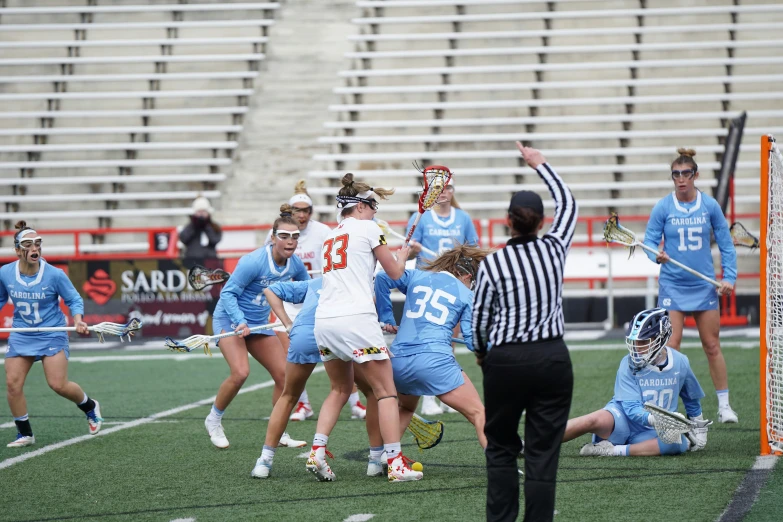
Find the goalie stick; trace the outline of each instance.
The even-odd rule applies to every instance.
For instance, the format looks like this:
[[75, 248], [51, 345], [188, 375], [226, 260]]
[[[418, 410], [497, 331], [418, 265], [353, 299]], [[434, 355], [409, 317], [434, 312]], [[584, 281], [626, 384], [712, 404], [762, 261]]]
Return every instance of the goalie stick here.
[[643, 406], [646, 411], [650, 413], [653, 419], [653, 426], [658, 436], [664, 443], [672, 444], [681, 443], [681, 436], [695, 429], [705, 428], [713, 423], [712, 421], [704, 420], [695, 420], [689, 419], [678, 412], [672, 412], [658, 406], [651, 402], [646, 402]]

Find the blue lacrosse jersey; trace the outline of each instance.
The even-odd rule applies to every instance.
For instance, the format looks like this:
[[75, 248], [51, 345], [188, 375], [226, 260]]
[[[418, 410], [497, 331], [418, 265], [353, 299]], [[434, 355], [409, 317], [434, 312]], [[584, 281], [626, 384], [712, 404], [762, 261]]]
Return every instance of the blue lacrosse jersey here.
[[294, 320], [291, 333], [293, 334], [293, 330], [301, 328], [309, 328], [312, 333], [315, 322], [315, 314], [319, 299], [323, 282], [321, 278], [305, 281], [297, 281], [281, 282], [273, 284], [269, 288], [277, 297], [286, 302], [296, 304], [303, 304]]
[[[22, 275], [19, 270], [19, 261], [0, 266], [0, 303], [4, 304], [10, 299], [14, 306], [14, 310], [12, 327], [17, 328], [46, 327], [67, 327], [67, 319], [60, 308], [59, 300], [62, 296], [72, 315], [84, 314], [83, 300], [65, 273], [60, 269], [48, 264], [44, 259], [40, 259], [38, 273], [32, 276]], [[9, 335], [9, 344], [18, 355], [45, 355], [45, 350], [67, 347], [68, 339], [66, 332], [34, 332], [28, 333], [14, 332]]]
[[420, 270], [406, 270], [403, 276], [395, 282], [384, 271], [376, 274], [375, 287], [376, 305], [380, 323], [396, 325], [392, 310], [390, 291], [394, 287], [406, 295], [401, 324], [391, 348], [392, 352], [396, 357], [428, 352], [452, 354], [452, 339], [454, 327], [460, 323], [466, 345], [472, 352], [472, 311], [473, 293], [452, 274], [445, 272], [432, 272]]
[[[450, 216], [444, 218], [437, 215], [435, 209], [425, 212], [422, 216], [411, 238], [420, 243], [424, 247], [438, 254], [453, 248], [456, 243], [474, 245], [478, 245], [479, 239], [474, 225], [468, 214], [461, 209], [451, 208]], [[422, 262], [433, 257], [421, 251], [417, 258], [417, 266], [421, 266]], [[406, 234], [410, 229], [418, 214], [414, 214], [409, 220], [406, 230]]]
[[[695, 201], [685, 203], [678, 201], [674, 192], [660, 200], [652, 210], [647, 226], [644, 243], [658, 251], [661, 238], [664, 242], [664, 250], [670, 257], [714, 280], [715, 274], [710, 244], [710, 231], [714, 234], [720, 253], [724, 280], [733, 284], [736, 282], [737, 272], [736, 252], [730, 236], [728, 223], [716, 199], [698, 190]], [[711, 286], [711, 284], [693, 275], [670, 263], [661, 264], [659, 280], [661, 286], [667, 285], [681, 287]], [[646, 252], [650, 259], [655, 260], [656, 255]]]
[[682, 398], [687, 413], [691, 418], [701, 414], [700, 400], [705, 395], [689, 364], [688, 357], [678, 351], [666, 347], [667, 361], [663, 367], [650, 365], [638, 371], [634, 372], [629, 365], [630, 355], [626, 355], [621, 362], [616, 377], [613, 400], [621, 404], [624, 412], [632, 425], [632, 431], [641, 431], [650, 429], [648, 420], [649, 414], [643, 408], [644, 402], [652, 402], [660, 407], [673, 412], [678, 411], [678, 397]]
[[304, 264], [297, 256], [293, 256], [287, 260], [285, 266], [276, 266], [272, 254], [272, 245], [266, 245], [242, 257], [233, 273], [222, 289], [214, 314], [215, 319], [229, 318], [234, 327], [244, 323], [251, 327], [268, 323], [269, 315], [271, 310], [265, 298], [263, 291], [272, 284], [281, 281], [306, 281], [310, 279]]

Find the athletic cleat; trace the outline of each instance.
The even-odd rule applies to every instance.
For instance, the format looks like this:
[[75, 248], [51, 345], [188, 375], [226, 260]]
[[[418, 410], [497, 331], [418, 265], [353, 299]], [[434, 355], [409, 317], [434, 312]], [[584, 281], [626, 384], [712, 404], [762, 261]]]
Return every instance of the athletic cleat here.
[[414, 462], [400, 453], [396, 458], [388, 460], [388, 467], [387, 474], [389, 482], [410, 481], [421, 480], [423, 477], [423, 472], [418, 471], [414, 471], [409, 467]]
[[370, 460], [368, 463], [367, 472], [367, 476], [372, 477], [378, 477], [386, 475], [388, 471], [388, 462], [376, 461]]
[[597, 443], [590, 443], [586, 444], [581, 448], [580, 453], [581, 456], [614, 456], [614, 445], [607, 440], [603, 440]]
[[210, 437], [210, 439], [213, 445], [218, 448], [224, 449], [229, 447], [229, 442], [226, 437], [220, 420], [216, 423], [210, 421], [209, 416], [205, 420], [205, 426]]
[[314, 412], [310, 404], [299, 401], [295, 409], [288, 419], [291, 421], [303, 421], [313, 416]]
[[21, 433], [17, 433], [16, 439], [12, 442], [7, 444], [7, 448], [17, 448], [29, 446], [35, 444], [35, 439], [34, 435], [28, 436], [22, 435]]
[[351, 405], [351, 414], [352, 412], [351, 419], [366, 419], [366, 407], [360, 402], [362, 401], [357, 401], [355, 404]]
[[255, 478], [268, 478], [271, 472], [272, 466], [272, 461], [267, 461], [260, 457], [257, 460], [254, 468], [251, 472], [251, 476]]
[[303, 447], [306, 445], [306, 441], [303, 441], [292, 439], [288, 433], [284, 432], [279, 441], [278, 447], [282, 447], [297, 448]]
[[730, 406], [719, 408], [718, 415], [718, 421], [721, 423], [738, 423], [738, 417], [736, 413]]
[[101, 416], [100, 406], [98, 401], [95, 401], [95, 408], [86, 414], [88, 422], [89, 434], [92, 435], [97, 435], [101, 428], [103, 420]]
[[306, 464], [306, 470], [315, 475], [316, 479], [321, 482], [330, 481], [335, 481], [336, 477], [325, 460], [327, 455], [330, 458], [335, 458], [325, 447], [321, 446], [312, 448]]
[[435, 397], [431, 396], [424, 396], [422, 402], [422, 406], [421, 411], [423, 415], [439, 415], [443, 413], [443, 409], [436, 403]]

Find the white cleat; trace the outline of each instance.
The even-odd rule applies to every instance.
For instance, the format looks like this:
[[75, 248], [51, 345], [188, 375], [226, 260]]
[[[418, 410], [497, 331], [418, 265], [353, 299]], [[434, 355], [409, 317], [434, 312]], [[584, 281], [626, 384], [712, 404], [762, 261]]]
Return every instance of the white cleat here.
[[366, 407], [360, 402], [362, 401], [357, 401], [355, 404], [351, 405], [351, 414], [352, 412], [351, 419], [366, 419]]
[[424, 396], [422, 402], [422, 406], [421, 410], [422, 414], [430, 416], [444, 414], [443, 410], [437, 403], [434, 396]]
[[35, 444], [35, 438], [33, 435], [29, 436], [25, 436], [18, 432], [16, 439], [12, 442], [7, 444], [7, 448], [17, 448], [29, 446]]
[[389, 464], [387, 474], [389, 482], [412, 481], [422, 480], [423, 476], [423, 472], [419, 471], [415, 471], [410, 468], [408, 462], [413, 462], [401, 454], [400, 454]]
[[736, 413], [730, 406], [719, 408], [718, 415], [718, 421], [721, 423], [738, 423], [738, 417]]
[[229, 447], [229, 442], [225, 435], [221, 422], [214, 423], [210, 421], [209, 416], [205, 421], [205, 426], [210, 437], [212, 443], [216, 448], [224, 449]]
[[614, 445], [607, 440], [603, 440], [597, 443], [590, 443], [586, 444], [581, 448], [580, 453], [581, 456], [614, 456]]
[[262, 478], [260, 479], [268, 478], [270, 475], [272, 467], [272, 461], [267, 461], [260, 457], [257, 460], [254, 468], [251, 472], [251, 476], [255, 478]]
[[101, 413], [100, 406], [98, 401], [93, 401], [95, 402], [95, 406], [93, 410], [87, 414], [88, 426], [90, 436], [91, 435], [97, 435], [101, 428], [103, 420]]
[[306, 466], [307, 471], [315, 475], [316, 479], [321, 482], [330, 481], [335, 481], [336, 477], [325, 460], [326, 456], [333, 458], [332, 454], [324, 447], [320, 447], [316, 449], [312, 448]]
[[292, 439], [288, 433], [284, 432], [279, 441], [278, 447], [282, 447], [297, 448], [304, 447], [307, 443], [304, 441]]
[[299, 402], [293, 413], [290, 415], [289, 420], [292, 421], [303, 421], [313, 416], [314, 414], [312, 407], [309, 403]]
[[388, 463], [379, 461], [370, 460], [368, 463], [367, 472], [367, 476], [372, 477], [378, 477], [383, 476], [387, 474], [388, 467]]

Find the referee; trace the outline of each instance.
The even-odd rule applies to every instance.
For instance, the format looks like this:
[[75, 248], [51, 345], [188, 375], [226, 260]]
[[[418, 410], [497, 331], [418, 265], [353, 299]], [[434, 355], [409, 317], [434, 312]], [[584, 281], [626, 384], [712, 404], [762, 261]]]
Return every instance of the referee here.
[[543, 226], [544, 213], [542, 199], [535, 192], [519, 191], [512, 197], [507, 214], [512, 237], [504, 248], [487, 257], [478, 269], [473, 311], [473, 322], [475, 353], [482, 368], [486, 419], [485, 432], [488, 442], [485, 452], [488, 476], [486, 513], [488, 521], [515, 521], [519, 511], [519, 480], [516, 460], [523, 447], [518, 432], [521, 415], [526, 410], [524, 455], [525, 459], [525, 522], [551, 521], [554, 514], [556, 479], [560, 448], [572, 399], [573, 377], [570, 357], [563, 339], [562, 285], [566, 256], [571, 244], [577, 220], [577, 205], [569, 189], [539, 151], [516, 142], [517, 146], [527, 164], [534, 169], [547, 185], [555, 203], [554, 220], [547, 234], [537, 237]]

